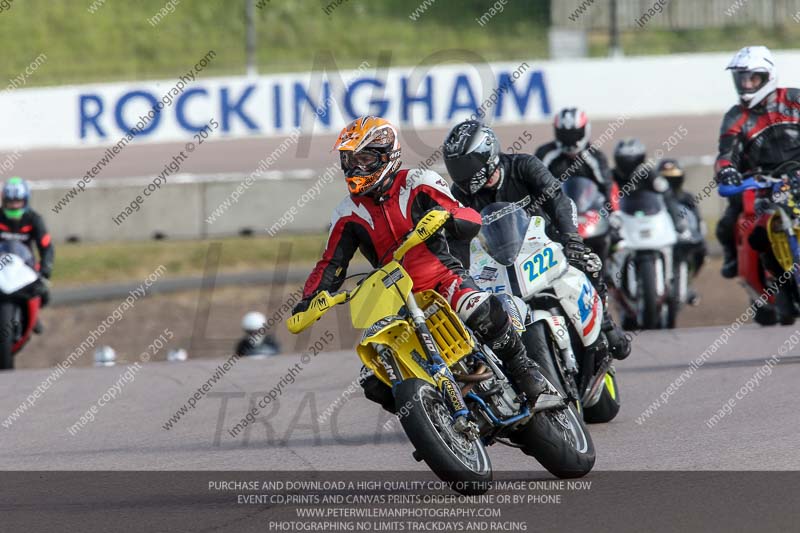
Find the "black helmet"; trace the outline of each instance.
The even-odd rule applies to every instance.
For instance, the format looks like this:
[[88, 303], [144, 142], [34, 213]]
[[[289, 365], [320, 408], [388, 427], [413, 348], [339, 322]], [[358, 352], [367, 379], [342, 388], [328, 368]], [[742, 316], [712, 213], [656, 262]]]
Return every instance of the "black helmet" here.
[[680, 190], [684, 182], [685, 175], [683, 170], [677, 160], [673, 159], [664, 159], [659, 163], [658, 170], [659, 175], [664, 177], [667, 181], [671, 189], [676, 190]]
[[575, 155], [587, 148], [590, 134], [590, 127], [586, 113], [578, 108], [563, 108], [556, 116], [554, 120], [554, 131], [558, 147], [567, 154]]
[[499, 141], [491, 128], [477, 121], [469, 120], [458, 124], [452, 128], [445, 140], [443, 147], [444, 161], [449, 174], [452, 179], [461, 189], [470, 194], [475, 194], [485, 185], [499, 165], [500, 146]]
[[645, 162], [646, 152], [646, 148], [638, 139], [632, 138], [629, 138], [619, 141], [615, 148], [614, 156], [616, 172], [620, 177], [624, 179], [630, 176], [636, 169], [640, 165]]

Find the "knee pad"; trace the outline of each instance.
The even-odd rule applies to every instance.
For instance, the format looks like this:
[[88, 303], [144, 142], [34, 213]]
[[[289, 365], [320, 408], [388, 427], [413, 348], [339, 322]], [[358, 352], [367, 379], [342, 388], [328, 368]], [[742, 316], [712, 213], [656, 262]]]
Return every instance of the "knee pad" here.
[[474, 292], [464, 297], [462, 302], [459, 302], [458, 313], [463, 322], [483, 339], [494, 339], [504, 334], [510, 323], [509, 319], [501, 302], [495, 295], [484, 292]]

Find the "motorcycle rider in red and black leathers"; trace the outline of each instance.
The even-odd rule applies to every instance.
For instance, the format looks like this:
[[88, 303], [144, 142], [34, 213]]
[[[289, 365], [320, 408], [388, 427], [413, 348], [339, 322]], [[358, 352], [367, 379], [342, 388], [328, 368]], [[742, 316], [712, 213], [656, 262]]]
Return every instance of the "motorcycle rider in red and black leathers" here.
[[605, 155], [598, 149], [590, 144], [590, 137], [591, 127], [585, 112], [577, 108], [564, 108], [556, 116], [554, 120], [554, 128], [555, 140], [539, 147], [535, 152], [535, 156], [540, 159], [554, 177], [563, 183], [570, 177], [579, 176], [591, 179], [597, 184], [599, 190], [608, 201], [612, 192], [611, 172]]
[[[18, 241], [30, 249], [31, 255], [35, 257], [34, 246], [38, 251], [39, 257], [38, 270], [43, 278], [49, 279], [51, 275], [54, 261], [54, 248], [42, 217], [29, 207], [30, 195], [30, 187], [26, 181], [18, 177], [12, 177], [5, 182], [2, 189], [2, 210], [0, 210], [0, 241]], [[46, 281], [39, 284], [38, 291], [41, 297], [41, 306], [46, 306], [49, 301], [49, 292]], [[39, 334], [42, 329], [41, 324], [37, 324], [35, 330]]]
[[[477, 121], [469, 120], [456, 125], [449, 133], [444, 143], [443, 152], [446, 166], [453, 181], [452, 191], [455, 198], [462, 203], [479, 211], [488, 205], [497, 202], [521, 203], [529, 214], [541, 216], [547, 221], [546, 230], [551, 238], [564, 246], [564, 252], [571, 265], [586, 273], [602, 299], [605, 309], [602, 328], [608, 343], [601, 337], [591, 348], [599, 353], [598, 362], [606, 356], [606, 350], [615, 359], [625, 359], [630, 353], [630, 343], [609, 315], [607, 301], [607, 288], [601, 272], [601, 263], [595, 254], [591, 254], [577, 231], [577, 214], [575, 205], [562, 191], [560, 181], [556, 180], [540, 160], [533, 155], [500, 153], [500, 142], [491, 128]], [[594, 269], [587, 268], [587, 260], [593, 256]], [[468, 253], [460, 252], [468, 266]]]
[[[724, 117], [719, 138], [719, 154], [715, 163], [716, 179], [719, 184], [741, 185], [742, 173], [758, 169], [768, 172], [788, 161], [800, 161], [800, 88], [778, 88], [775, 67], [771, 52], [764, 45], [742, 48], [730, 62], [727, 69], [732, 71], [735, 86], [740, 98], [740, 103], [732, 107]], [[742, 197], [738, 195], [729, 198], [728, 205], [717, 226], [717, 237], [724, 248], [724, 261], [721, 274], [727, 278], [737, 277], [738, 269], [734, 232], [737, 219], [742, 210]]]
[[[447, 239], [470, 239], [478, 233], [482, 221], [478, 213], [462, 205], [453, 198], [444, 179], [431, 170], [400, 170], [400, 149], [397, 131], [389, 122], [379, 117], [367, 116], [356, 119], [343, 129], [336, 143], [349, 192], [334, 212], [328, 241], [322, 258], [314, 268], [305, 285], [301, 301], [293, 312], [304, 311], [317, 291], [336, 291], [343, 283], [349, 262], [358, 249], [375, 268], [391, 260], [391, 254], [427, 212], [434, 209], [444, 209], [452, 214], [445, 227], [446, 235], [439, 233], [407, 253], [403, 266], [414, 281], [414, 291], [435, 290], [444, 296], [463, 321], [481, 340], [489, 345], [503, 362], [510, 377], [532, 403], [547, 389], [546, 381], [534, 361], [527, 356], [525, 348], [498, 298], [491, 294], [480, 291], [459, 260], [450, 253]], [[390, 388], [369, 373], [360, 379], [366, 396], [390, 411], [394, 411], [394, 399]]]

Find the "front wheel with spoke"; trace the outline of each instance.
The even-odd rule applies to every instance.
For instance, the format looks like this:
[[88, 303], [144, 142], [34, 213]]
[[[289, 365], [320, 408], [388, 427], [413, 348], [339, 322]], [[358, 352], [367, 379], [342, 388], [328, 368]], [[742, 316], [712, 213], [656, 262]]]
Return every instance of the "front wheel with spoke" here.
[[463, 494], [481, 494], [487, 491], [492, 477], [492, 467], [484, 445], [479, 438], [471, 438], [453, 429], [451, 415], [440, 392], [430, 383], [419, 379], [408, 379], [397, 386], [395, 393], [395, 402], [403, 429], [416, 449], [417, 453], [438, 477], [444, 481], [453, 483], [452, 488]]
[[[571, 478], [584, 476], [593, 468], [595, 461], [595, 449], [590, 435], [579, 411], [581, 405], [576, 401], [557, 409], [550, 409], [536, 413], [529, 422], [514, 434], [513, 440], [522, 446], [522, 451], [526, 454], [532, 456], [550, 472], [560, 478]], [[539, 365], [541, 371], [550, 383], [554, 385], [562, 396], [566, 396], [562, 372], [558, 371], [556, 361], [558, 357], [554, 343], [547, 338], [549, 334], [541, 322], [535, 322], [523, 336], [529, 354]]]

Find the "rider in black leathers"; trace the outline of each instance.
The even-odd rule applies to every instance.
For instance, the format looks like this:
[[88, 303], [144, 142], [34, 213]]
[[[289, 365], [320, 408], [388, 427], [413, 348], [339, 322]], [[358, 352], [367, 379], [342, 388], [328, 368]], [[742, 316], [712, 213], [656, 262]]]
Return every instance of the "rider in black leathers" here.
[[604, 154], [590, 143], [590, 126], [585, 112], [576, 108], [565, 108], [558, 113], [554, 121], [554, 128], [555, 140], [539, 147], [534, 154], [549, 170], [551, 174], [563, 183], [570, 177], [580, 176], [592, 179], [606, 199], [610, 198], [612, 186], [611, 175], [607, 159]]
[[[524, 154], [500, 154], [498, 139], [492, 129], [476, 121], [469, 120], [456, 125], [449, 133], [444, 143], [443, 152], [446, 166], [454, 183], [451, 189], [455, 198], [465, 205], [479, 211], [493, 202], [510, 202], [523, 205], [528, 213], [545, 218], [549, 236], [564, 245], [565, 254], [570, 264], [585, 272], [597, 290], [604, 303], [605, 311], [602, 330], [607, 334], [609, 352], [615, 359], [623, 359], [630, 354], [630, 344], [610, 317], [607, 304], [607, 288], [599, 270], [587, 269], [588, 250], [577, 232], [577, 216], [574, 204], [561, 190], [561, 183], [555, 179], [538, 158]], [[596, 350], [605, 350], [604, 341], [598, 340]], [[468, 250], [465, 257], [463, 252], [458, 255], [468, 266]]]
[[[669, 187], [664, 193], [664, 198], [678, 233], [693, 229], [688, 227], [689, 218], [687, 214], [691, 211], [697, 224], [703, 224], [695, 197], [683, 189], [685, 174], [678, 161], [671, 159], [663, 159], [658, 165], [658, 175], [665, 179]], [[687, 250], [692, 277], [696, 277], [704, 262], [707, 252], [704, 240]], [[690, 287], [687, 299], [690, 304], [695, 305], [699, 302], [699, 298], [694, 289]]]

